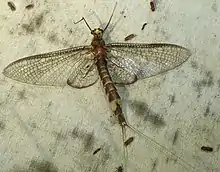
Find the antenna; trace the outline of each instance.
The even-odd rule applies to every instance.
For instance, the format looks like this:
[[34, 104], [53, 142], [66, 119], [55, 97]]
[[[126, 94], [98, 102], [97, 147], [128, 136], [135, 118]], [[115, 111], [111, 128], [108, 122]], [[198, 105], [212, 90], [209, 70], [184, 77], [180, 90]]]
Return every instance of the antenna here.
[[112, 18], [117, 5], [117, 2], [116, 2], [112, 13], [106, 26], [104, 29], [104, 31], [107, 29], [110, 23]]
[[87, 26], [91, 32], [93, 30], [91, 28], [84, 17], [81, 17], [83, 18], [78, 21], [73, 23], [75, 24], [78, 24], [79, 22], [84, 21]]
[[[107, 27], [105, 27], [103, 32], [107, 29], [110, 23], [112, 18], [117, 5], [117, 2], [116, 2], [112, 13], [106, 26]], [[91, 32], [92, 30], [88, 23], [84, 17], [82, 17], [79, 21], [75, 22], [74, 23], [74, 24], [78, 24], [79, 22], [84, 21], [87, 26]]]

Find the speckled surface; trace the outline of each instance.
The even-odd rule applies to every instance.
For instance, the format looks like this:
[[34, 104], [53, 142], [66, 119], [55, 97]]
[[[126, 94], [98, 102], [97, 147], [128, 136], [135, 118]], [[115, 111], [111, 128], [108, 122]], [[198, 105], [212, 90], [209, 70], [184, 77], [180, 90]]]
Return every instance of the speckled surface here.
[[[149, 1], [121, 0], [118, 4], [111, 24], [105, 36], [106, 42], [123, 42], [125, 37], [132, 33], [138, 35], [129, 42], [162, 42], [173, 43], [187, 47], [193, 52], [189, 60], [180, 67], [165, 74], [140, 81], [130, 86], [119, 88], [119, 93], [124, 101], [123, 108], [130, 124], [183, 159], [187, 163], [197, 168], [184, 168], [183, 163], [177, 163], [167, 154], [153, 146], [142, 137], [128, 131], [128, 136], [135, 136], [134, 140], [128, 147], [129, 162], [128, 167], [129, 172], [138, 171], [188, 172], [193, 171], [216, 172], [220, 171], [219, 162], [220, 155], [219, 151], [220, 139], [219, 131], [220, 99], [219, 93], [220, 85], [220, 43], [219, 38], [220, 18], [220, 3], [216, 1], [195, 0], [157, 1], [155, 13], [150, 10]], [[0, 83], [0, 171], [5, 172], [31, 171], [36, 172], [40, 171], [61, 172], [115, 171], [122, 164], [121, 129], [117, 124], [113, 124], [110, 117], [112, 113], [105, 96], [100, 82], [88, 88], [79, 90], [68, 87], [60, 88], [31, 86], [16, 82], [5, 77], [1, 73]], [[104, 26], [107, 22], [114, 6], [114, 1], [83, 0], [77, 1], [42, 0], [30, 1], [18, 0], [13, 2], [16, 8], [13, 12], [9, 7], [7, 1], [0, 1], [0, 70], [2, 71], [7, 64], [22, 57], [30, 55], [78, 45], [90, 44], [92, 36], [84, 23], [73, 24], [84, 15], [92, 28]], [[213, 152], [200, 151], [202, 146], [208, 146], [213, 147]], [[94, 151], [99, 147], [103, 148], [93, 156]], [[32, 8], [24, 8], [31, 3], [35, 4]], [[147, 23], [145, 29], [141, 30], [143, 23]]]

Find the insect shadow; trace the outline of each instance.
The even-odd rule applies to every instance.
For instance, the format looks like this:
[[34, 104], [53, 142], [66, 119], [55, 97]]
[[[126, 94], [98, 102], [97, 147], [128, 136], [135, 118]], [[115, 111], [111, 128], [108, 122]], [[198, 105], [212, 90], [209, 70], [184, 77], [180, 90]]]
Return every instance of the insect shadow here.
[[58, 168], [52, 163], [48, 161], [42, 160], [31, 160], [30, 162], [25, 162], [30, 164], [29, 165], [28, 168], [19, 166], [20, 165], [15, 165], [7, 172], [59, 172]]
[[135, 115], [143, 119], [144, 122], [150, 122], [153, 126], [157, 128], [161, 128], [165, 126], [166, 124], [162, 115], [153, 111], [149, 106], [147, 103], [140, 101], [136, 100], [132, 100], [134, 101], [129, 100], [128, 102], [130, 106], [133, 110], [135, 113]]

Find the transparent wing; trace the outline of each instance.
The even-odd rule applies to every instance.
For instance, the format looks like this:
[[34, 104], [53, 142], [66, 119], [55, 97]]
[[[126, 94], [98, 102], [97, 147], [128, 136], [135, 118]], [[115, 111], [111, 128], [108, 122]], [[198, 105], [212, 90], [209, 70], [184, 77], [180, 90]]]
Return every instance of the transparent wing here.
[[[121, 73], [122, 67], [124, 71], [130, 72], [130, 75], [135, 75], [137, 79], [142, 79], [156, 75], [175, 68], [180, 65], [188, 59], [191, 54], [189, 50], [183, 47], [173, 44], [165, 44], [161, 43], [155, 44], [148, 44], [126, 43], [114, 43], [108, 44], [106, 46], [108, 50], [108, 61], [110, 61], [110, 64], [115, 64], [115, 72]], [[131, 83], [125, 81], [131, 81], [130, 76], [126, 74], [127, 75], [120, 76], [120, 78], [123, 78], [119, 84], [125, 83], [123, 84]], [[117, 79], [116, 82], [117, 84]]]
[[117, 58], [112, 55], [113, 54], [108, 54], [107, 57], [107, 61], [108, 59], [107, 65], [109, 72], [114, 84], [124, 84], [126, 85], [134, 83], [137, 79], [136, 75], [131, 71], [130, 71], [123, 67], [122, 66], [120, 61], [117, 61]]
[[8, 77], [15, 80], [25, 83], [37, 85], [50, 86], [63, 86], [67, 84], [73, 87], [77, 87], [78, 88], [90, 86], [96, 82], [98, 78], [98, 74], [96, 68], [91, 68], [94, 62], [90, 46], [80, 46], [78, 47], [70, 48], [56, 51], [42, 54], [35, 55], [23, 58], [11, 63], [4, 69], [3, 74]]

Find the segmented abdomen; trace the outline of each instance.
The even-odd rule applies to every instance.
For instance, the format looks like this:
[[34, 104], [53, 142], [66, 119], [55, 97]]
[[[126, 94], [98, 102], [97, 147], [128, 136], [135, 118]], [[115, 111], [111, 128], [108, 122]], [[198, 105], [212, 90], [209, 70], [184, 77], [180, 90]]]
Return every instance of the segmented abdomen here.
[[116, 100], [120, 100], [120, 97], [118, 93], [117, 94], [117, 90], [113, 83], [107, 67], [107, 60], [106, 62], [105, 58], [99, 58], [96, 63], [99, 74], [106, 94], [110, 103]]

